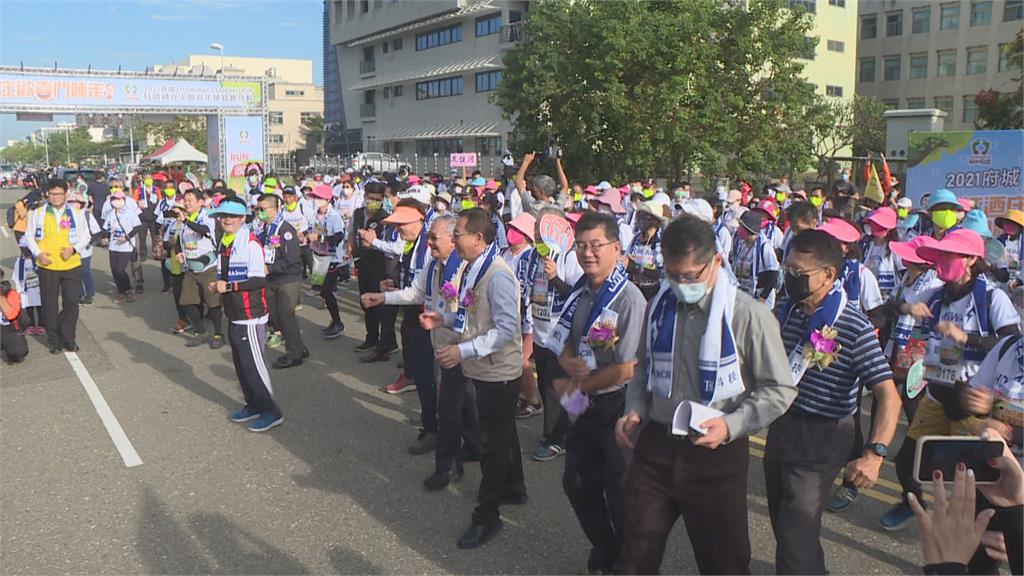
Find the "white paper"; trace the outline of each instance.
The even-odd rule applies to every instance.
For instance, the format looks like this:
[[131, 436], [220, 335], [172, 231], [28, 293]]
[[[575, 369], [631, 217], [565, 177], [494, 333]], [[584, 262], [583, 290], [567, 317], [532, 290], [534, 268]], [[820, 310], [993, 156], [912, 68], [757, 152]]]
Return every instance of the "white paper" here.
[[724, 413], [716, 409], [691, 401], [683, 401], [677, 407], [674, 413], [673, 419], [672, 432], [675, 435], [686, 436], [692, 432], [700, 434], [701, 432], [700, 424], [707, 420], [725, 415]]

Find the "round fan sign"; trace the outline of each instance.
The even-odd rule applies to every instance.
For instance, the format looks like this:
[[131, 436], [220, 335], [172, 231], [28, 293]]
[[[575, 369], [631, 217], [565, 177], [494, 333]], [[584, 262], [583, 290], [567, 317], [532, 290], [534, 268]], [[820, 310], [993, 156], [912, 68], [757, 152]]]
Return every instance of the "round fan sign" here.
[[908, 370], [905, 386], [907, 397], [910, 399], [916, 398], [925, 388], [927, 384], [923, 377], [924, 373], [924, 369], [923, 360], [918, 360], [912, 364]]
[[538, 229], [541, 243], [548, 247], [552, 254], [563, 254], [568, 253], [574, 242], [574, 234], [570, 223], [562, 216], [555, 214], [546, 214], [539, 220]]

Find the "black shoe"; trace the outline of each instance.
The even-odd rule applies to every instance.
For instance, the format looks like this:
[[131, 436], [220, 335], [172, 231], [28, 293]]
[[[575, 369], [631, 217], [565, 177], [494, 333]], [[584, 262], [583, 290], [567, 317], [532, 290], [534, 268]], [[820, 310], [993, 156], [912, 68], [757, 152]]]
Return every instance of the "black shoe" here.
[[62, 348], [58, 347], [50, 347], [49, 352], [52, 354], [59, 354], [63, 352]]
[[446, 488], [450, 483], [458, 481], [463, 477], [464, 472], [461, 466], [452, 470], [444, 471], [436, 471], [430, 476], [423, 481], [424, 488], [429, 491], [436, 491]]
[[79, 351], [79, 346], [74, 342], [70, 342], [72, 343], [67, 343], [63, 344], [63, 349], [69, 352], [75, 352]]
[[208, 337], [203, 333], [193, 333], [188, 341], [186, 341], [185, 346], [191, 348], [202, 346], [204, 344], [208, 343]]
[[433, 451], [437, 448], [438, 442], [438, 436], [436, 432], [428, 432], [424, 431], [419, 434], [417, 441], [408, 448], [408, 453], [411, 455], [422, 455]]
[[389, 355], [398, 351], [399, 347], [396, 343], [391, 345], [383, 346], [378, 346], [378, 350], [385, 354], [389, 354]]
[[172, 288], [172, 286], [168, 285], [162, 286], [161, 293], [165, 293], [171, 290]]
[[214, 350], [222, 348], [224, 345], [224, 340], [223, 335], [215, 334], [210, 337], [209, 344], [210, 349], [214, 349]]
[[488, 525], [473, 523], [456, 542], [459, 549], [474, 549], [483, 545], [487, 542], [502, 528], [503, 524], [499, 518], [494, 524]]
[[389, 360], [390, 354], [377, 349], [370, 353], [369, 355], [361, 357], [359, 360], [362, 363], [385, 362]]
[[519, 494], [504, 494], [502, 498], [502, 504], [507, 505], [525, 505], [528, 501], [528, 494], [524, 492], [525, 493]]
[[310, 354], [309, 349], [305, 347], [304, 348], [301, 355], [302, 359], [306, 359], [309, 358]]
[[272, 364], [272, 367], [276, 369], [286, 369], [292, 367], [301, 365], [303, 363], [301, 359], [293, 359], [286, 355], [280, 358]]
[[481, 455], [478, 453], [464, 446], [460, 451], [458, 455], [458, 460], [461, 462], [476, 462], [480, 461]]
[[355, 347], [354, 350], [358, 352], [364, 352], [378, 348], [376, 343], [363, 342], [363, 343]]
[[139, 283], [135, 288], [135, 294], [142, 294], [144, 290], [143, 284]]
[[323, 337], [327, 339], [333, 339], [339, 337], [343, 333], [344, 329], [344, 324], [338, 324], [336, 325], [332, 325], [322, 332]]

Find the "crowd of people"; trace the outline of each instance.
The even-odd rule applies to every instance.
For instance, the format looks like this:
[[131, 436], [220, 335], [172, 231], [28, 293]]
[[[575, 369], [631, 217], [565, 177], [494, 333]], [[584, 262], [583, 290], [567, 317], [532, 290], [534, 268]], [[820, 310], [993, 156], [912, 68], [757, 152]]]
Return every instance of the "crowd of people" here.
[[[337, 298], [355, 277], [366, 333], [359, 362], [386, 362], [400, 350], [400, 372], [386, 393], [417, 392], [422, 428], [407, 450], [413, 455], [434, 453], [433, 471], [422, 482], [427, 490], [439, 490], [462, 478], [465, 462], [479, 461], [482, 474], [477, 506], [457, 545], [467, 549], [482, 546], [503, 527], [499, 508], [528, 501], [516, 419], [543, 416], [543, 436], [528, 455], [541, 463], [565, 456], [562, 486], [589, 544], [587, 573], [657, 573], [673, 526], [681, 515], [701, 573], [749, 573], [748, 497], [749, 436], [767, 429], [763, 469], [779, 574], [828, 572], [820, 537], [823, 512], [842, 512], [878, 480], [882, 463], [892, 453], [905, 498], [879, 519], [885, 530], [899, 530], [917, 513], [924, 529], [926, 570], [986, 573], [1002, 558], [1021, 573], [1021, 504], [1019, 461], [1024, 440], [1024, 345], [1020, 330], [1024, 304], [1024, 211], [989, 216], [949, 190], [935, 190], [915, 203], [895, 190], [880, 202], [863, 197], [846, 178], [830, 189], [775, 180], [758, 190], [743, 182], [698, 195], [686, 181], [660, 188], [651, 177], [623, 184], [570, 182], [558, 157], [545, 167], [530, 153], [500, 180], [473, 174], [297, 174], [290, 180], [254, 171], [237, 192], [218, 179], [204, 184], [141, 172], [128, 182], [114, 180], [102, 201], [53, 179], [15, 205], [20, 252], [0, 302], [4, 357], [15, 364], [28, 354], [23, 334], [44, 336], [51, 352], [75, 351], [78, 306], [91, 304], [96, 291], [90, 270], [94, 246], [106, 247], [116, 291], [112, 301], [129, 306], [143, 290], [142, 260], [159, 261], [165, 306], [173, 306], [186, 347], [229, 345], [246, 404], [228, 417], [257, 433], [284, 421], [273, 395], [265, 348], [285, 348], [270, 366], [285, 371], [310, 356], [295, 314], [303, 293], [321, 298], [328, 317], [319, 336], [331, 340], [345, 332]], [[1010, 446], [999, 485], [976, 487], [965, 469], [949, 507], [937, 488], [935, 511], [927, 512], [913, 469], [915, 441], [925, 435], [984, 434]], [[942, 515], [973, 507], [996, 509], [992, 530], [959, 542], [969, 555], [934, 543], [962, 526]], [[901, 410], [911, 424], [898, 449], [892, 449]], [[870, 425], [862, 429], [860, 412], [865, 389], [872, 399]]]

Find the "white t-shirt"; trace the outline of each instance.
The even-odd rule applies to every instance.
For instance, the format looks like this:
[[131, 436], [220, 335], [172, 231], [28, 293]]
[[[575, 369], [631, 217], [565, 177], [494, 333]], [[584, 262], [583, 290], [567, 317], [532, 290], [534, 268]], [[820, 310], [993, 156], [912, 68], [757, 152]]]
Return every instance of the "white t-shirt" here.
[[36, 307], [41, 306], [41, 295], [38, 274], [38, 269], [33, 258], [26, 258], [20, 255], [13, 265], [12, 283], [14, 288], [21, 296], [21, 304], [23, 308]]
[[[547, 348], [546, 344], [561, 311], [553, 309], [553, 291], [548, 291], [549, 281], [542, 262], [538, 262], [533, 288], [530, 292], [530, 304], [535, 345]], [[570, 286], [574, 286], [577, 281], [583, 276], [583, 271], [579, 264], [577, 256], [574, 250], [560, 256], [556, 260], [556, 276]]]
[[[93, 210], [86, 210], [85, 213], [86, 219], [88, 223], [90, 234], [94, 237], [101, 231], [101, 227], [93, 214]], [[84, 249], [80, 251], [80, 256], [83, 258], [90, 258], [93, 254], [93, 245], [91, 241]]]
[[863, 264], [875, 275], [879, 288], [883, 295], [883, 299], [887, 299], [887, 295], [895, 289], [901, 276], [900, 272], [903, 268], [902, 263], [898, 257], [888, 249], [887, 243], [880, 245], [870, 241], [863, 256]]
[[860, 283], [860, 287], [859, 304], [862, 311], [867, 312], [875, 309], [883, 304], [884, 300], [877, 280], [874, 274], [862, 263], [859, 265]]
[[137, 238], [129, 238], [130, 232], [136, 227], [141, 225], [138, 212], [130, 210], [126, 204], [125, 208], [121, 211], [111, 210], [107, 217], [103, 227], [110, 235], [110, 239], [108, 250], [112, 252], [125, 253], [129, 253], [134, 251]]

